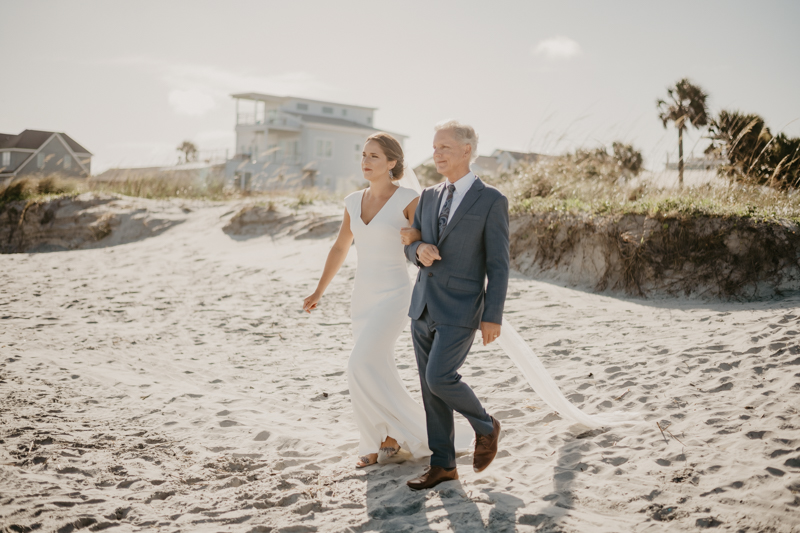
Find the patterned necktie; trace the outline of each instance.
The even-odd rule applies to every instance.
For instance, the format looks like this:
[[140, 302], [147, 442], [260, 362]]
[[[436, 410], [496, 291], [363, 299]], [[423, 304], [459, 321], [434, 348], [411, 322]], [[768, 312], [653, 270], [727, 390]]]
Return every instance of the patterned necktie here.
[[441, 237], [448, 223], [448, 222], [453, 196], [455, 189], [455, 185], [449, 182], [447, 186], [448, 191], [449, 191], [442, 210], [438, 220], [439, 232], [439, 236]]

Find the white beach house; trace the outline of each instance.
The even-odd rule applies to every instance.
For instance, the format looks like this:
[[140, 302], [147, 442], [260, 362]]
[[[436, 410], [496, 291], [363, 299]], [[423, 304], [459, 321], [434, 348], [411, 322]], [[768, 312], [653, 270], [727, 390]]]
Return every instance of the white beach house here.
[[[236, 155], [226, 162], [226, 175], [234, 187], [249, 190], [281, 189], [313, 186], [336, 192], [349, 192], [365, 184], [359, 167], [364, 140], [378, 129], [373, 126], [374, 108], [321, 101], [289, 96], [278, 96], [256, 93], [232, 94], [236, 102]], [[402, 144], [406, 136], [392, 133]]]

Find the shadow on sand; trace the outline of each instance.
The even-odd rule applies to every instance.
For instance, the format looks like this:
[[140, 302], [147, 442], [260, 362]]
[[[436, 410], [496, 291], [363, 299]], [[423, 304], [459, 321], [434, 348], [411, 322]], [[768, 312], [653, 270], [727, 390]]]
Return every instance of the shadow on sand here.
[[[412, 533], [447, 530], [458, 533], [491, 532], [516, 532], [516, 510], [523, 506], [523, 501], [511, 495], [484, 489], [470, 488], [468, 493], [459, 480], [443, 483], [432, 489], [415, 492], [406, 486], [406, 481], [417, 476], [424, 470], [425, 461], [378, 467], [367, 475], [367, 510], [369, 521], [362, 526], [361, 531], [371, 531]], [[471, 467], [471, 455], [459, 459], [459, 470], [464, 472]], [[488, 508], [488, 517], [484, 520]]]

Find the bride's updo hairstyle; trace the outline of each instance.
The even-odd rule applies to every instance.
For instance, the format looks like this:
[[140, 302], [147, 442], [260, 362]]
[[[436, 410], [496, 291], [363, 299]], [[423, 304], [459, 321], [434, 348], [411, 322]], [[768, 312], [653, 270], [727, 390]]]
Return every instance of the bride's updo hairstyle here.
[[364, 143], [375, 140], [380, 146], [388, 161], [396, 161], [396, 165], [391, 171], [393, 180], [398, 180], [402, 178], [404, 171], [404, 156], [402, 148], [399, 142], [389, 134], [384, 132], [378, 132], [368, 137]]

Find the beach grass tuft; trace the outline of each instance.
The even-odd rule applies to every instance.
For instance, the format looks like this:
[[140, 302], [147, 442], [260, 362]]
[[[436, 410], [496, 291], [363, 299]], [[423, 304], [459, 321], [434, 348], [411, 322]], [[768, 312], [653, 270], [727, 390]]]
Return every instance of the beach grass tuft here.
[[523, 164], [514, 172], [488, 180], [508, 195], [511, 213], [544, 213], [548, 212], [599, 215], [622, 215], [631, 214], [670, 218], [713, 217], [741, 217], [768, 220], [785, 219], [800, 223], [800, 191], [793, 189], [783, 190], [747, 182], [733, 182], [720, 178], [710, 183], [679, 189], [658, 188], [640, 177], [627, 175], [618, 168], [603, 161], [582, 160], [569, 153], [565, 156], [549, 157], [531, 165]]

